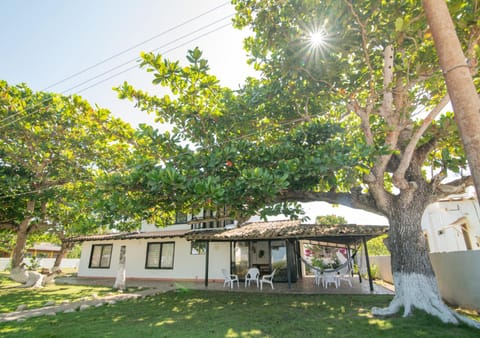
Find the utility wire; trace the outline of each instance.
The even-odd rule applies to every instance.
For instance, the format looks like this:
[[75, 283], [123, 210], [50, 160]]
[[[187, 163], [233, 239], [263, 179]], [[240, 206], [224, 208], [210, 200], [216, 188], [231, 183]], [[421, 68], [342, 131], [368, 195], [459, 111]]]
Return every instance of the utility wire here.
[[[93, 77], [82, 82], [63, 91], [62, 94], [70, 91], [110, 73], [122, 67], [142, 59], [136, 57], [133, 59], [131, 59], [121, 64], [111, 68]], [[179, 45], [168, 50], [162, 52], [162, 54], [166, 54], [200, 38], [215, 32], [228, 26], [230, 26], [230, 22], [215, 29], [202, 34]], [[133, 69], [138, 68], [138, 65], [134, 65], [133, 67], [130, 67], [123, 71], [115, 74], [111, 76], [104, 80], [97, 82], [92, 85], [85, 88], [77, 92], [79, 93], [84, 91], [87, 89], [97, 85], [117, 76]], [[193, 35], [190, 33], [188, 33], [178, 38], [152, 50], [149, 52], [154, 52], [159, 50], [180, 40]], [[231, 14], [215, 21], [211, 23], [200, 28], [197, 32], [214, 25], [224, 20], [232, 17], [234, 15]]]
[[[133, 66], [126, 69], [116, 73], [110, 76], [84, 88], [78, 90], [77, 93], [81, 93], [91, 88], [109, 80], [129, 71], [138, 68], [138, 64]], [[162, 54], [166, 54], [185, 45], [209, 34], [213, 33], [230, 25], [230, 23], [228, 23], [208, 32], [205, 33], [193, 39], [187, 41], [168, 50], [162, 53]], [[78, 87], [79, 86], [75, 86], [74, 88]], [[152, 50], [152, 52], [154, 51], [156, 50]], [[72, 89], [71, 87], [69, 90]]]
[[93, 65], [87, 67], [73, 74], [46, 87], [41, 91], [45, 91], [56, 86], [65, 82], [107, 62], [137, 48], [162, 36], [177, 29], [190, 23], [204, 16], [213, 12], [222, 7], [223, 7], [230, 3], [227, 1], [218, 6], [207, 11], [195, 17], [189, 19], [181, 23], [162, 32], [147, 39], [115, 54]]
[[[43, 91], [53, 87], [68, 80], [109, 61], [128, 52], [135, 48], [153, 40], [163, 35], [206, 15], [228, 4], [228, 1], [199, 15], [186, 21], [159, 34], [124, 50], [110, 57], [65, 78], [47, 87]], [[64, 94], [71, 90], [100, 77], [127, 64], [138, 60], [138, 57], [116, 67], [114, 67], [108, 71], [94, 77], [68, 89], [59, 93]], [[23, 118], [16, 119], [5, 124], [1, 125], [1, 123], [11, 119], [27, 110], [24, 108], [23, 110], [14, 114], [8, 116], [0, 120], [0, 129], [5, 127], [22, 119]], [[231, 14], [221, 19], [195, 30], [193, 33], [200, 31], [228, 18], [232, 17], [235, 14]], [[151, 52], [156, 51], [163, 47], [174, 43], [192, 34], [192, 33], [188, 33], [165, 44], [160, 47], [156, 48]], [[48, 98], [29, 108], [34, 109], [52, 98]], [[197, 39], [206, 35], [206, 34], [197, 37]], [[183, 44], [177, 47], [183, 46]], [[194, 39], [189, 42], [196, 40]], [[225, 26], [220, 27], [224, 28]], [[105, 81], [101, 81], [100, 83]]]

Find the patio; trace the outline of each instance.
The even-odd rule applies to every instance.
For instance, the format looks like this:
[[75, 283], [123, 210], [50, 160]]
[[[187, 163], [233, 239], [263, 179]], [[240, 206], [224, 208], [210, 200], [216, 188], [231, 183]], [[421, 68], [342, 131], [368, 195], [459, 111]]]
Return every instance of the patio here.
[[[224, 287], [223, 280], [210, 281], [206, 287], [202, 279], [197, 282], [189, 281], [176, 281], [133, 279], [127, 279], [126, 286], [131, 287], [156, 288], [161, 290], [182, 289], [188, 289], [237, 292], [287, 294], [387, 294], [394, 295], [393, 286], [379, 282], [373, 284], [374, 290], [370, 291], [368, 280], [362, 280], [361, 284], [357, 276], [351, 278], [352, 288], [346, 283], [342, 283], [338, 289], [333, 286], [325, 287], [314, 285], [314, 276], [307, 276], [291, 284], [291, 288], [288, 287], [288, 283], [280, 282], [275, 282], [273, 291], [269, 285], [265, 285], [262, 292], [253, 282], [247, 288], [241, 280], [238, 288], [236, 284], [234, 288]], [[93, 285], [114, 286], [114, 279], [110, 278], [89, 278], [63, 277], [55, 279], [57, 284], [70, 284]]]

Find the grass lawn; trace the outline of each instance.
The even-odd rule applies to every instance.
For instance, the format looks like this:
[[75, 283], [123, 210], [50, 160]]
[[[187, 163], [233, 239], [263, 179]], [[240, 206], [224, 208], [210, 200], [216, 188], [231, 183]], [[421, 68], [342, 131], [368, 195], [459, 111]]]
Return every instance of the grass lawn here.
[[110, 288], [106, 287], [84, 286], [62, 285], [50, 285], [41, 289], [17, 288], [20, 284], [10, 280], [7, 272], [0, 272], [0, 313], [14, 312], [21, 303], [27, 305], [29, 309], [42, 307], [48, 302], [55, 302], [57, 305], [63, 301], [75, 301], [85, 297], [90, 297], [94, 294], [101, 296], [114, 291]]
[[403, 318], [399, 315], [386, 319], [371, 318], [369, 311], [372, 306], [387, 306], [392, 296], [368, 295], [308, 295], [244, 293], [213, 291], [180, 290], [142, 299], [130, 300], [79, 312], [32, 318], [22, 322], [8, 322], [0, 323], [0, 336], [5, 337], [410, 337], [480, 337], [480, 331], [463, 326], [446, 325], [422, 312], [416, 312], [413, 317]]

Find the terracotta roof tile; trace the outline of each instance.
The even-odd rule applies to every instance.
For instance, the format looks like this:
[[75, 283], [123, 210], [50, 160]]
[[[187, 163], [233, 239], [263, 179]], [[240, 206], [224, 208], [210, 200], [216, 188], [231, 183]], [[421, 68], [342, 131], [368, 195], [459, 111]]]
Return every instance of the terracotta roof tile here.
[[68, 241], [74, 242], [91, 241], [121, 240], [134, 239], [157, 238], [163, 238], [182, 237], [191, 230], [158, 230], [160, 231], [144, 232], [124, 232], [105, 234], [99, 235], [81, 236], [70, 238]]
[[294, 238], [299, 239], [319, 239], [336, 242], [345, 243], [354, 242], [360, 240], [364, 237], [368, 239], [374, 237], [384, 234], [388, 228], [387, 226], [371, 226], [350, 224], [344, 225], [332, 225], [303, 224], [298, 220], [293, 221], [282, 221], [260, 222], [249, 223], [241, 227], [228, 230], [221, 229], [194, 230], [185, 235], [188, 240], [203, 240], [218, 241], [241, 240], [282, 239]]

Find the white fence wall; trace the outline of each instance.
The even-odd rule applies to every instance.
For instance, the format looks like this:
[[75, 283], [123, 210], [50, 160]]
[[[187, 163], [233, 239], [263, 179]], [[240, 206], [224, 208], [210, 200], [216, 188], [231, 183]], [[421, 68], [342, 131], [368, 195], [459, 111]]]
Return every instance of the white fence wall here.
[[[77, 268], [78, 270], [79, 263], [79, 259], [70, 259], [64, 258], [61, 263], [60, 269], [61, 268]], [[41, 268], [52, 268], [55, 261], [55, 258], [42, 258], [38, 259]], [[0, 271], [3, 271], [9, 266], [11, 258], [0, 258]], [[25, 257], [24, 262], [27, 265], [31, 264], [30, 263], [30, 259]]]
[[[471, 250], [467, 251], [448, 252], [438, 253], [430, 253], [430, 257], [437, 280], [441, 296], [447, 303], [478, 311], [480, 311], [480, 270], [477, 265], [480, 260], [480, 250]], [[370, 256], [370, 263], [378, 266], [379, 278], [388, 282], [393, 283], [393, 279], [391, 269], [390, 256]]]
[[431, 253], [430, 256], [435, 273], [437, 277], [438, 285], [443, 299], [447, 302], [453, 305], [458, 305], [463, 307], [480, 311], [480, 269], [478, 268], [480, 259], [480, 250], [470, 250], [466, 251], [435, 253]]
[[371, 266], [375, 265], [378, 269], [378, 273], [377, 277], [380, 279], [385, 281], [391, 284], [393, 284], [393, 279], [391, 267], [390, 256], [370, 256], [369, 258]]

